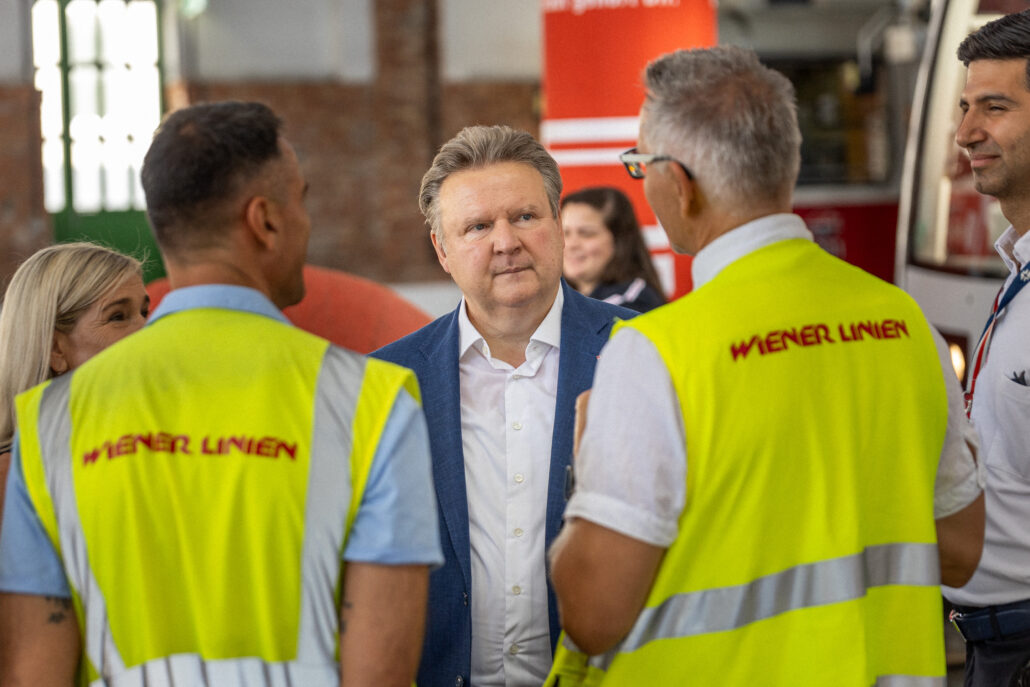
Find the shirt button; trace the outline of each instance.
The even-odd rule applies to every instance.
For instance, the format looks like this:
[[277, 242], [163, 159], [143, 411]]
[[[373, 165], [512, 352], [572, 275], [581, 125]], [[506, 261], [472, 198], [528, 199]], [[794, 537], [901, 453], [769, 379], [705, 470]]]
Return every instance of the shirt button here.
[[512, 428], [517, 431], [522, 429], [522, 423], [516, 421], [512, 424]]
[[523, 534], [523, 530], [520, 528], [516, 528], [514, 531], [514, 535], [517, 537], [521, 537]]
[[514, 380], [518, 380], [521, 379], [521, 375], [517, 373], [516, 373], [512, 375], [512, 379]]
[[456, 679], [455, 686], [458, 687], [463, 687], [464, 683], [464, 679], [463, 677], [459, 675]]
[[514, 595], [520, 595], [522, 591], [520, 585], [516, 585], [512, 587], [512, 591]]
[[516, 473], [514, 477], [514, 481], [517, 483], [521, 483], [524, 481], [524, 477], [522, 473]]
[[521, 648], [518, 644], [514, 644], [509, 648], [509, 653], [512, 655], [517, 655], [519, 652]]

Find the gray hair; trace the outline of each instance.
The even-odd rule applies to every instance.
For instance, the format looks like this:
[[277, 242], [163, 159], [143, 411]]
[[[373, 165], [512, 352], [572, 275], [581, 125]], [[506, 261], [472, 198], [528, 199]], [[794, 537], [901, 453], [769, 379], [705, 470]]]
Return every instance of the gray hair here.
[[0, 312], [0, 445], [9, 441], [14, 431], [14, 399], [16, 395], [52, 377], [53, 373], [49, 366], [55, 331], [69, 333], [86, 310], [105, 294], [131, 276], [142, 276], [140, 261], [99, 245], [81, 242], [54, 245], [40, 250], [29, 258], [17, 269], [7, 289]]
[[647, 94], [643, 108], [646, 116], [641, 132], [651, 151], [672, 156], [690, 168], [704, 192], [723, 205], [779, 199], [793, 188], [799, 171], [801, 136], [798, 124], [794, 87], [785, 76], [762, 65], [752, 51], [727, 46], [701, 50], [682, 50], [662, 56], [647, 66], [644, 77]]
[[472, 126], [464, 128], [453, 138], [442, 146], [422, 179], [419, 198], [419, 206], [429, 225], [433, 234], [439, 235], [440, 215], [438, 200], [441, 186], [450, 175], [462, 171], [481, 168], [495, 163], [516, 162], [528, 164], [541, 174], [553, 217], [558, 218], [562, 182], [557, 162], [537, 140], [528, 133], [502, 125], [492, 126]]

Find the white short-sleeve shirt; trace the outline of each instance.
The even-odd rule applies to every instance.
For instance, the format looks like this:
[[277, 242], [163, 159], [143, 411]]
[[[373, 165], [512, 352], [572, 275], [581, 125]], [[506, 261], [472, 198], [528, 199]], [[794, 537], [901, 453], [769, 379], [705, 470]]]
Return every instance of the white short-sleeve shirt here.
[[[588, 407], [587, 424], [576, 460], [576, 490], [566, 507], [565, 518], [580, 517], [631, 537], [666, 549], [676, 538], [679, 518], [685, 505], [687, 459], [680, 404], [668, 371], [653, 342], [629, 327], [619, 331], [601, 352]], [[984, 480], [973, 457], [978, 443], [975, 432], [964, 416], [962, 394], [943, 339], [933, 331], [947, 387], [949, 413], [948, 426], [935, 486], [935, 517], [947, 516], [969, 505], [979, 494]], [[803, 222], [797, 215], [782, 214], [768, 216], [744, 225], [716, 239], [696, 255], [692, 267], [695, 289], [708, 282], [729, 264], [754, 251], [778, 241], [797, 238], [813, 239]]]

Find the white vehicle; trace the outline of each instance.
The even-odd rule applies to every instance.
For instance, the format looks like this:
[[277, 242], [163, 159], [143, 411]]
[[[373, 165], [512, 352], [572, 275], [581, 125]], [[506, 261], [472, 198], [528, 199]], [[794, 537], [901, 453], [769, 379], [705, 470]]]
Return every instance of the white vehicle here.
[[925, 49], [918, 78], [906, 151], [899, 209], [895, 282], [911, 294], [949, 342], [957, 376], [965, 383], [970, 359], [1007, 270], [994, 248], [994, 241], [1008, 226], [996, 200], [975, 191], [967, 155], [953, 142], [959, 113], [958, 103], [967, 72], [956, 56], [957, 47], [970, 32], [1002, 14], [1030, 7], [1025, 0], [937, 0], [933, 5]]

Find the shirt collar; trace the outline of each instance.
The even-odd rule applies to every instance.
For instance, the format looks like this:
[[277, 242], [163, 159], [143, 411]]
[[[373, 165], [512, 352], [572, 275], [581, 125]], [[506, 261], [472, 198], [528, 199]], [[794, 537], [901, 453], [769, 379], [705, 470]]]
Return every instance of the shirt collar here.
[[813, 240], [812, 234], [799, 216], [787, 213], [780, 213], [762, 217], [742, 225], [716, 238], [695, 255], [692, 265], [693, 288], [698, 288], [713, 279], [727, 266], [748, 254], [777, 242], [789, 239], [799, 239]]
[[995, 243], [995, 249], [1002, 258], [1011, 273], [1030, 264], [1030, 232], [1026, 232], [1022, 236], [1010, 225], [1002, 234]]
[[[561, 316], [564, 300], [564, 289], [559, 285], [556, 297], [547, 314], [530, 338], [531, 344], [537, 342], [560, 349]], [[474, 347], [488, 359], [490, 358], [489, 347], [484, 339], [469, 319], [466, 308], [466, 302], [463, 296], [459, 309], [458, 317], [459, 337], [459, 360], [463, 358], [470, 348]]]
[[248, 312], [268, 317], [289, 325], [290, 323], [283, 313], [262, 293], [249, 287], [221, 284], [205, 284], [172, 290], [162, 300], [148, 320], [149, 325], [165, 316], [182, 311], [200, 308], [218, 308]]

